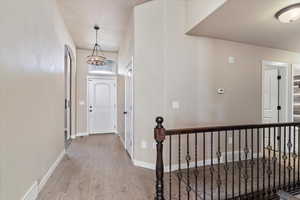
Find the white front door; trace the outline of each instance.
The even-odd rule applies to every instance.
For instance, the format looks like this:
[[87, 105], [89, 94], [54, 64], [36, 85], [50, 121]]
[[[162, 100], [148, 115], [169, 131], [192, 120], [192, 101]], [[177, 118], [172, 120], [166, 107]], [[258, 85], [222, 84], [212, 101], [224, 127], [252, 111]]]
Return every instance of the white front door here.
[[115, 79], [88, 79], [88, 97], [89, 101], [88, 108], [88, 118], [89, 132], [90, 134], [105, 133], [111, 133], [116, 132], [116, 83]]
[[128, 76], [125, 77], [125, 147], [130, 156], [132, 156], [133, 152], [133, 85], [132, 81], [133, 81], [132, 75], [132, 71], [130, 69], [128, 72]]
[[263, 122], [266, 123], [277, 123], [279, 118], [278, 110], [277, 109], [279, 96], [278, 89], [278, 78], [277, 80], [278, 74], [278, 70], [276, 67], [266, 66], [265, 68], [264, 66], [263, 81], [264, 81], [263, 86]]

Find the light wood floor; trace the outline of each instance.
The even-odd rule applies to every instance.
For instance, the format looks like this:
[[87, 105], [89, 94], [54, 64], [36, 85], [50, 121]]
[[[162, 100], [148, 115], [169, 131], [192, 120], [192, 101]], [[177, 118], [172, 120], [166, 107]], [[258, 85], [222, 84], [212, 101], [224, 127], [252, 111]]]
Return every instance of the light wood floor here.
[[88, 136], [74, 140], [68, 151], [67, 155], [59, 165], [40, 194], [38, 200], [145, 200], [154, 199], [154, 171], [136, 167], [132, 164], [119, 139], [116, 135], [107, 134], [107, 135]]

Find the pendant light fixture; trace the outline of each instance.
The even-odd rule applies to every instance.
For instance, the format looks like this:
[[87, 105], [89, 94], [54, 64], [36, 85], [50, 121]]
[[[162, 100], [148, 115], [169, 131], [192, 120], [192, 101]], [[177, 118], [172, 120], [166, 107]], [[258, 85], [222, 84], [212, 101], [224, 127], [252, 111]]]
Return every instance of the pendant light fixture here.
[[275, 16], [280, 22], [285, 23], [291, 23], [299, 19], [300, 19], [300, 3], [297, 3], [284, 8], [278, 11], [275, 15]]
[[98, 28], [100, 27], [96, 25], [95, 24], [94, 29], [96, 33], [96, 39], [94, 47], [91, 55], [87, 57], [87, 63], [91, 65], [94, 65], [99, 66], [104, 64], [106, 60], [106, 59], [102, 51], [101, 47], [98, 43], [98, 32], [100, 28]]

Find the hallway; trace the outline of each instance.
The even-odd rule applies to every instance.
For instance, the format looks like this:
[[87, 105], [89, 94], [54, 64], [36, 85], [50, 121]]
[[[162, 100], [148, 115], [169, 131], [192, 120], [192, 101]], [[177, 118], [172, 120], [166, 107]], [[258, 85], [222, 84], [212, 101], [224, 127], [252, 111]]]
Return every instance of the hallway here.
[[153, 199], [154, 189], [154, 172], [150, 170], [134, 167], [127, 154], [124, 150], [118, 136], [110, 134], [105, 135], [96, 135], [85, 137], [75, 139], [69, 149], [67, 154], [55, 171], [40, 194], [38, 200], [102, 200], [106, 199], [113, 200], [130, 200], [140, 200]]

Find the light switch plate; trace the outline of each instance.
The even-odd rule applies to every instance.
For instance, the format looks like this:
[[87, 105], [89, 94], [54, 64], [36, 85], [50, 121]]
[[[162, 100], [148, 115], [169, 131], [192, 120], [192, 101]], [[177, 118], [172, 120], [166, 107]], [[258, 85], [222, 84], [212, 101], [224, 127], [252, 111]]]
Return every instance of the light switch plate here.
[[141, 147], [142, 149], [146, 149], [147, 147], [147, 142], [146, 141], [142, 141], [141, 143]]
[[231, 64], [235, 63], [235, 57], [231, 56], [229, 57], [228, 58], [228, 63]]
[[178, 101], [172, 101], [172, 108], [175, 109], [179, 109], [180, 107], [180, 105]]

